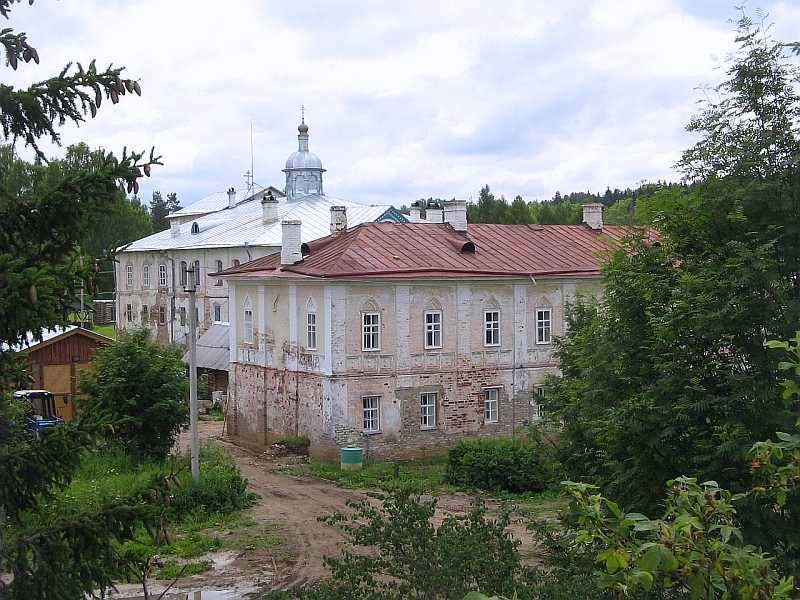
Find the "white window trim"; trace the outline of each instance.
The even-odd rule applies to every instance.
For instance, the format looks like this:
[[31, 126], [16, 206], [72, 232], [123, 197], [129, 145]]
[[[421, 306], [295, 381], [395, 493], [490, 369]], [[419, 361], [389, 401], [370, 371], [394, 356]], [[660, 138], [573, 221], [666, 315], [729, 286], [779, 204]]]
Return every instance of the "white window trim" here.
[[[216, 260], [215, 264], [217, 272], [223, 270], [223, 261], [219, 260]], [[223, 280], [218, 278], [215, 282], [215, 286], [221, 287], [224, 283]]]
[[[253, 317], [254, 317], [252, 308], [245, 306], [243, 310], [243, 317], [242, 322], [243, 326], [242, 333], [244, 343], [253, 344], [254, 340]], [[248, 321], [248, 312], [250, 317]]]
[[[536, 344], [545, 345], [552, 343], [553, 331], [553, 311], [551, 307], [537, 307], [534, 314], [535, 318], [535, 332]], [[549, 335], [547, 340], [540, 340], [539, 331], [539, 324], [548, 322], [548, 333]], [[548, 311], [548, 317], [547, 321], [541, 320], [540, 322], [539, 315], [540, 311]]]
[[[424, 338], [424, 347], [426, 350], [435, 349], [441, 349], [443, 346], [443, 314], [441, 310], [425, 310], [423, 316]], [[428, 342], [429, 324], [427, 320], [428, 315], [433, 315], [435, 314], [439, 316], [438, 326], [439, 340], [439, 345], [429, 345]], [[435, 330], [431, 328], [430, 332], [434, 332]]]
[[151, 283], [150, 274], [150, 264], [144, 264], [142, 270], [142, 288], [149, 288]]
[[[366, 395], [361, 397], [362, 401], [362, 423], [363, 433], [368, 434], [375, 434], [381, 432], [381, 418], [380, 420], [381, 412], [380, 408], [381, 400], [381, 396], [377, 395]], [[377, 427], [373, 429], [366, 429], [366, 414], [367, 410], [374, 411], [376, 414], [375, 422]], [[377, 400], [376, 405], [374, 409], [370, 408], [370, 409], [365, 408], [364, 403], [365, 399], [373, 399], [373, 398]]]
[[[307, 350], [317, 350], [318, 345], [317, 332], [318, 329], [317, 324], [317, 316], [315, 312], [308, 312], [306, 322], [306, 334]], [[311, 344], [312, 340], [312, 333], [313, 335], [313, 345]], [[311, 321], [313, 316], [313, 324]]]
[[133, 287], [133, 266], [131, 265], [127, 265], [126, 268], [126, 288], [128, 289], [132, 289]]
[[[361, 313], [361, 328], [362, 350], [364, 352], [379, 352], [381, 348], [381, 313], [377, 311], [365, 311]], [[375, 347], [366, 347], [365, 342], [366, 337], [365, 324], [365, 316], [377, 316], [377, 336], [376, 334], [377, 343]], [[370, 325], [371, 328], [376, 325]]]
[[[499, 423], [499, 409], [502, 386], [491, 386], [483, 389], [484, 397], [484, 423], [491, 424], [495, 424]], [[488, 403], [487, 396], [487, 392], [491, 391], [496, 391], [496, 396], [494, 401], [495, 407], [495, 418], [491, 420], [486, 418], [486, 407]]]
[[159, 287], [167, 287], [167, 271], [166, 264], [159, 264], [158, 271], [159, 283]]
[[[497, 347], [501, 346], [501, 315], [499, 309], [485, 309], [484, 314], [483, 341], [484, 347]], [[492, 343], [487, 342], [487, 332], [490, 331], [488, 325], [487, 316], [491, 313], [497, 313], [497, 341]]]
[[[422, 392], [419, 397], [420, 415], [420, 429], [424, 431], [429, 431], [436, 430], [438, 425], [437, 416], [438, 392]], [[422, 425], [422, 402], [424, 397], [431, 396], [433, 397], [433, 404], [428, 406], [432, 406], [432, 415], [433, 425]]]
[[[219, 303], [213, 303], [212, 308], [212, 312], [214, 319], [214, 323], [221, 323], [223, 322], [222, 317], [222, 305]], [[216, 318], [217, 309], [219, 312], [219, 319]]]

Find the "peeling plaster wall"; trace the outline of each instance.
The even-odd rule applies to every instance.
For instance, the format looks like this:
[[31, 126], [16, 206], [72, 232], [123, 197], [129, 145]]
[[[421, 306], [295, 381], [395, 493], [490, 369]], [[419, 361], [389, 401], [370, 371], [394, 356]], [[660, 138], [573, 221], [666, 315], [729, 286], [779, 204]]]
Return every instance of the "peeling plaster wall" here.
[[[553, 336], [563, 335], [565, 303], [578, 297], [600, 294], [598, 282], [554, 279], [535, 282], [521, 279], [486, 282], [463, 280], [450, 282], [396, 281], [369, 284], [285, 282], [272, 280], [265, 284], [233, 283], [235, 304], [243, 307], [244, 297], [260, 298], [265, 310], [266, 331], [251, 348], [241, 343], [241, 325], [237, 325], [238, 363], [233, 367], [234, 434], [250, 442], [265, 443], [284, 433], [298, 433], [310, 436], [313, 454], [335, 456], [339, 447], [350, 444], [362, 444], [368, 455], [392, 457], [411, 456], [439, 451], [464, 436], [511, 434], [534, 418], [534, 391], [547, 375], [559, 372], [552, 343], [536, 344], [535, 308], [551, 307]], [[381, 311], [381, 349], [375, 353], [361, 349], [361, 312]], [[424, 311], [442, 310], [442, 348], [424, 348]], [[423, 431], [420, 425], [420, 393], [437, 393], [437, 428]], [[364, 434], [363, 396], [380, 396], [380, 432]], [[500, 310], [500, 346], [487, 347], [484, 343], [484, 310]], [[484, 392], [489, 387], [499, 388], [498, 423], [484, 422]], [[318, 340], [316, 351], [309, 351], [305, 343], [309, 298], [317, 314]]]

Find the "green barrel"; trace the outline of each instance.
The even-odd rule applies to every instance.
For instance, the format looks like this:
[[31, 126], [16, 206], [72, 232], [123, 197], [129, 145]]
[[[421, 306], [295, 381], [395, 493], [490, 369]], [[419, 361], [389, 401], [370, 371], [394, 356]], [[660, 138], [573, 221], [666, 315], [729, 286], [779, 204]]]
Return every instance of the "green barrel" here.
[[345, 447], [340, 449], [340, 465], [342, 470], [361, 470], [363, 462], [363, 449], [359, 447]]

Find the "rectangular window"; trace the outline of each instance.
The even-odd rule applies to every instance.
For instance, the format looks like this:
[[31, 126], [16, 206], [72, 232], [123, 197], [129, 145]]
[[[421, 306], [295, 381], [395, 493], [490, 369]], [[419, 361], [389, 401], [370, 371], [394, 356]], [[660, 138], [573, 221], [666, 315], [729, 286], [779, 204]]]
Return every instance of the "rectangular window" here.
[[143, 287], [148, 288], [150, 287], [150, 269], [149, 265], [144, 265], [142, 273], [142, 283]]
[[380, 413], [379, 408], [380, 396], [362, 396], [363, 418], [363, 431], [366, 433], [375, 433], [380, 431]]
[[536, 311], [536, 340], [538, 344], [547, 344], [551, 343], [551, 324], [552, 311], [548, 308], [538, 308]]
[[166, 307], [164, 306], [160, 306], [159, 309], [159, 324], [161, 325], [165, 325], [166, 323]]
[[362, 350], [367, 351], [374, 351], [380, 349], [380, 313], [374, 312], [369, 313], [362, 313]]
[[253, 313], [251, 309], [244, 309], [243, 328], [243, 341], [246, 343], [253, 343]]
[[167, 287], [167, 269], [165, 264], [160, 264], [158, 274], [159, 272], [159, 287]]
[[221, 314], [221, 305], [218, 303], [214, 303], [213, 307], [214, 311], [214, 321], [216, 322], [220, 322], [222, 321]]
[[187, 315], [185, 307], [181, 307], [180, 310], [180, 322], [181, 326], [186, 326], [187, 322], [187, 318], [186, 315]]
[[[223, 270], [223, 264], [222, 260], [217, 260], [216, 263], [216, 271], [219, 272]], [[215, 283], [216, 286], [222, 286], [223, 284], [223, 280], [221, 279], [217, 279]]]
[[234, 267], [238, 267], [240, 265], [240, 261], [238, 259], [234, 259], [233, 261], [233, 265]]
[[181, 261], [180, 266], [180, 282], [183, 287], [186, 287], [188, 280], [187, 261]]
[[198, 260], [194, 261], [195, 281], [195, 286], [199, 288], [201, 285], [200, 266], [200, 262], [201, 261]]
[[533, 402], [534, 410], [533, 419], [537, 421], [542, 421], [545, 417], [545, 403], [547, 395], [547, 388], [542, 386], [536, 388]]
[[499, 311], [492, 310], [490, 311], [485, 311], [485, 331], [484, 346], [500, 346], [500, 327], [499, 320], [500, 316]]
[[488, 388], [484, 390], [484, 423], [498, 423], [498, 414], [499, 388]]
[[420, 425], [421, 429], [436, 429], [436, 415], [437, 393], [424, 393], [420, 395]]
[[131, 288], [133, 287], [133, 266], [127, 264], [126, 269], [126, 287], [130, 289]]
[[307, 349], [317, 349], [317, 332], [316, 313], [307, 313]]
[[148, 322], [148, 318], [149, 314], [147, 305], [143, 305], [142, 308], [141, 314], [142, 324], [146, 326]]
[[426, 311], [424, 315], [425, 319], [425, 348], [427, 349], [442, 348], [442, 311]]
[[126, 307], [126, 318], [128, 322], [132, 322], [133, 320], [133, 311], [132, 304], [127, 304]]

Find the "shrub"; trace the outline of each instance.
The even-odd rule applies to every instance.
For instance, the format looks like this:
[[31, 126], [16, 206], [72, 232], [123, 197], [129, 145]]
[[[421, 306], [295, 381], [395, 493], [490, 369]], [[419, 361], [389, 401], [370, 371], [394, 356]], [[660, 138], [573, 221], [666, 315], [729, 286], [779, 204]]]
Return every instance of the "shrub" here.
[[275, 439], [275, 444], [283, 446], [290, 452], [297, 454], [306, 454], [310, 445], [310, 441], [307, 435], [285, 435]]
[[186, 470], [180, 474], [180, 484], [173, 495], [171, 505], [172, 509], [179, 518], [198, 511], [208, 514], [215, 513], [230, 513], [249, 507], [254, 501], [256, 496], [247, 489], [248, 481], [241, 474], [236, 464], [223, 451], [209, 447], [202, 450], [200, 476], [196, 482]]
[[502, 438], [474, 438], [462, 440], [449, 451], [446, 476], [449, 483], [458, 486], [492, 491], [527, 492], [544, 490], [554, 478], [554, 468], [552, 462], [542, 449], [524, 441]]
[[158, 458], [165, 458], [173, 446], [180, 429], [188, 421], [187, 382], [181, 351], [176, 347], [168, 347], [150, 341], [145, 330], [123, 335], [114, 343], [96, 353], [92, 369], [80, 381], [81, 390], [89, 396], [79, 407], [82, 414], [100, 416], [113, 428], [113, 439], [135, 454]]

